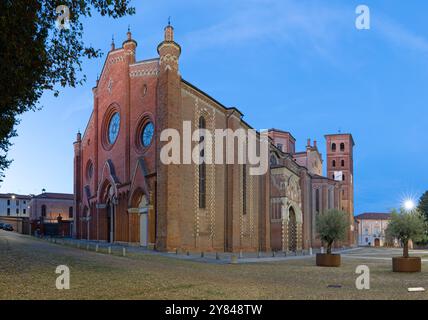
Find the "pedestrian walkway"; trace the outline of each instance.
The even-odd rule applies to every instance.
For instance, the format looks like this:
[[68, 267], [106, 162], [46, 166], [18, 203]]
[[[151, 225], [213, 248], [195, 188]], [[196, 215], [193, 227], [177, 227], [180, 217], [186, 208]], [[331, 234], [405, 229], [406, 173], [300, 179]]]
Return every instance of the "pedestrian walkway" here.
[[[154, 255], [183, 260], [193, 261], [202, 263], [219, 264], [239, 264], [266, 263], [288, 261], [314, 258], [316, 253], [320, 253], [320, 249], [306, 250], [302, 250], [298, 252], [242, 252], [238, 253], [222, 252], [189, 252], [181, 250], [174, 252], [161, 252], [125, 243], [109, 243], [102, 241], [85, 240], [68, 238], [61, 239], [55, 238], [43, 238], [43, 239], [57, 244], [71, 246], [81, 249], [110, 254], [123, 255], [139, 255]], [[349, 248], [335, 251], [335, 253], [341, 253], [350, 252], [359, 248]]]

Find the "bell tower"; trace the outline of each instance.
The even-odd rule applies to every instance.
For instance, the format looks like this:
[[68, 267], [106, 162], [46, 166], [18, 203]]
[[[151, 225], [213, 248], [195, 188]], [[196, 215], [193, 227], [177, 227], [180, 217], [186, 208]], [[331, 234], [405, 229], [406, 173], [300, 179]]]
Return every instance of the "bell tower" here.
[[353, 156], [354, 141], [352, 135], [339, 133], [340, 134], [334, 134], [326, 135], [327, 161], [327, 177], [339, 182], [340, 186], [340, 194], [339, 209], [348, 213], [349, 215], [350, 226], [348, 236], [348, 241], [351, 246], [354, 242], [353, 238], [354, 208], [354, 179]]
[[[182, 129], [183, 124], [182, 115], [181, 78], [179, 71], [179, 59], [181, 52], [181, 46], [174, 41], [174, 28], [168, 23], [164, 30], [164, 40], [158, 45], [159, 63], [159, 71], [157, 91], [157, 110], [156, 119], [157, 125], [157, 136], [160, 137], [163, 130], [168, 129], [176, 129], [182, 137]], [[156, 202], [157, 210], [157, 222], [158, 230], [156, 248], [162, 250], [173, 250], [178, 248], [182, 244], [181, 240], [180, 227], [181, 202], [182, 198], [180, 191], [181, 185], [182, 172], [179, 164], [165, 164], [161, 162], [160, 157], [161, 149], [167, 143], [164, 141], [159, 141], [157, 145], [158, 162], [157, 165], [157, 195], [164, 200]]]

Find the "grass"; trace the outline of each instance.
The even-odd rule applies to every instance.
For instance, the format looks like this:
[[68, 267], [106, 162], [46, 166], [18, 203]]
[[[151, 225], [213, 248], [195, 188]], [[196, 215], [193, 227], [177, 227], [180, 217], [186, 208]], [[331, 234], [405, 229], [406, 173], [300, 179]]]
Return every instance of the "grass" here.
[[[315, 266], [314, 258], [284, 262], [230, 265], [207, 264], [190, 261], [180, 260], [155, 255], [129, 254], [125, 257], [92, 252], [33, 239], [25, 236], [7, 235], [1, 231], [0, 236], [0, 299], [242, 299], [398, 299], [428, 299], [427, 293], [407, 293], [407, 287], [426, 286], [425, 280], [428, 269], [424, 264], [422, 274], [395, 274], [391, 272], [391, 262], [359, 259], [343, 259], [342, 268], [320, 268]], [[369, 265], [371, 274], [371, 290], [358, 291], [355, 287], [355, 268], [362, 264]], [[56, 277], [55, 268], [62, 264], [69, 266], [71, 273], [71, 290], [57, 290], [55, 286]], [[330, 285], [341, 285], [341, 288], [326, 288]]]

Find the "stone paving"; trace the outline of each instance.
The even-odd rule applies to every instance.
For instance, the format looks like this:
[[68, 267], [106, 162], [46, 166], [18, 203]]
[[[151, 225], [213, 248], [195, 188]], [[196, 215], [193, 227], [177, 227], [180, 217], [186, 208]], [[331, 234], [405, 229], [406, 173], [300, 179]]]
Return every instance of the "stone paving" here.
[[[181, 251], [173, 252], [160, 252], [133, 245], [115, 243], [113, 244], [102, 241], [96, 241], [76, 239], [66, 238], [48, 238], [41, 238], [43, 240], [63, 245], [73, 246], [80, 249], [116, 254], [135, 254], [158, 255], [176, 259], [193, 261], [202, 263], [219, 264], [228, 264], [232, 263], [241, 264], [251, 263], [274, 262], [313, 258], [320, 251], [319, 249], [307, 250], [302, 250], [298, 252], [240, 252], [242, 253], [188, 252]], [[360, 249], [358, 248], [346, 248], [339, 250], [335, 250], [334, 253], [347, 253]]]

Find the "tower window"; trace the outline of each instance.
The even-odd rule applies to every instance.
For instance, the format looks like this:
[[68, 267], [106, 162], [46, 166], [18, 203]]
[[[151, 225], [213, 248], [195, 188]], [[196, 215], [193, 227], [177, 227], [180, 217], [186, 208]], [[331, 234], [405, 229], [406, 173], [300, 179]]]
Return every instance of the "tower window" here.
[[334, 152], [336, 152], [337, 147], [336, 144], [337, 143], [333, 143], [331, 146], [331, 150]]
[[345, 151], [345, 145], [346, 144], [342, 143], [340, 145], [340, 151], [343, 151], [341, 152]]
[[345, 174], [342, 175], [342, 180], [345, 181]]
[[336, 167], [336, 160], [333, 160], [332, 163], [332, 167]]
[[344, 167], [345, 165], [345, 161], [343, 160], [341, 160], [341, 166]]
[[278, 149], [282, 151], [283, 151], [283, 144], [279, 144], [278, 142], [277, 147]]

